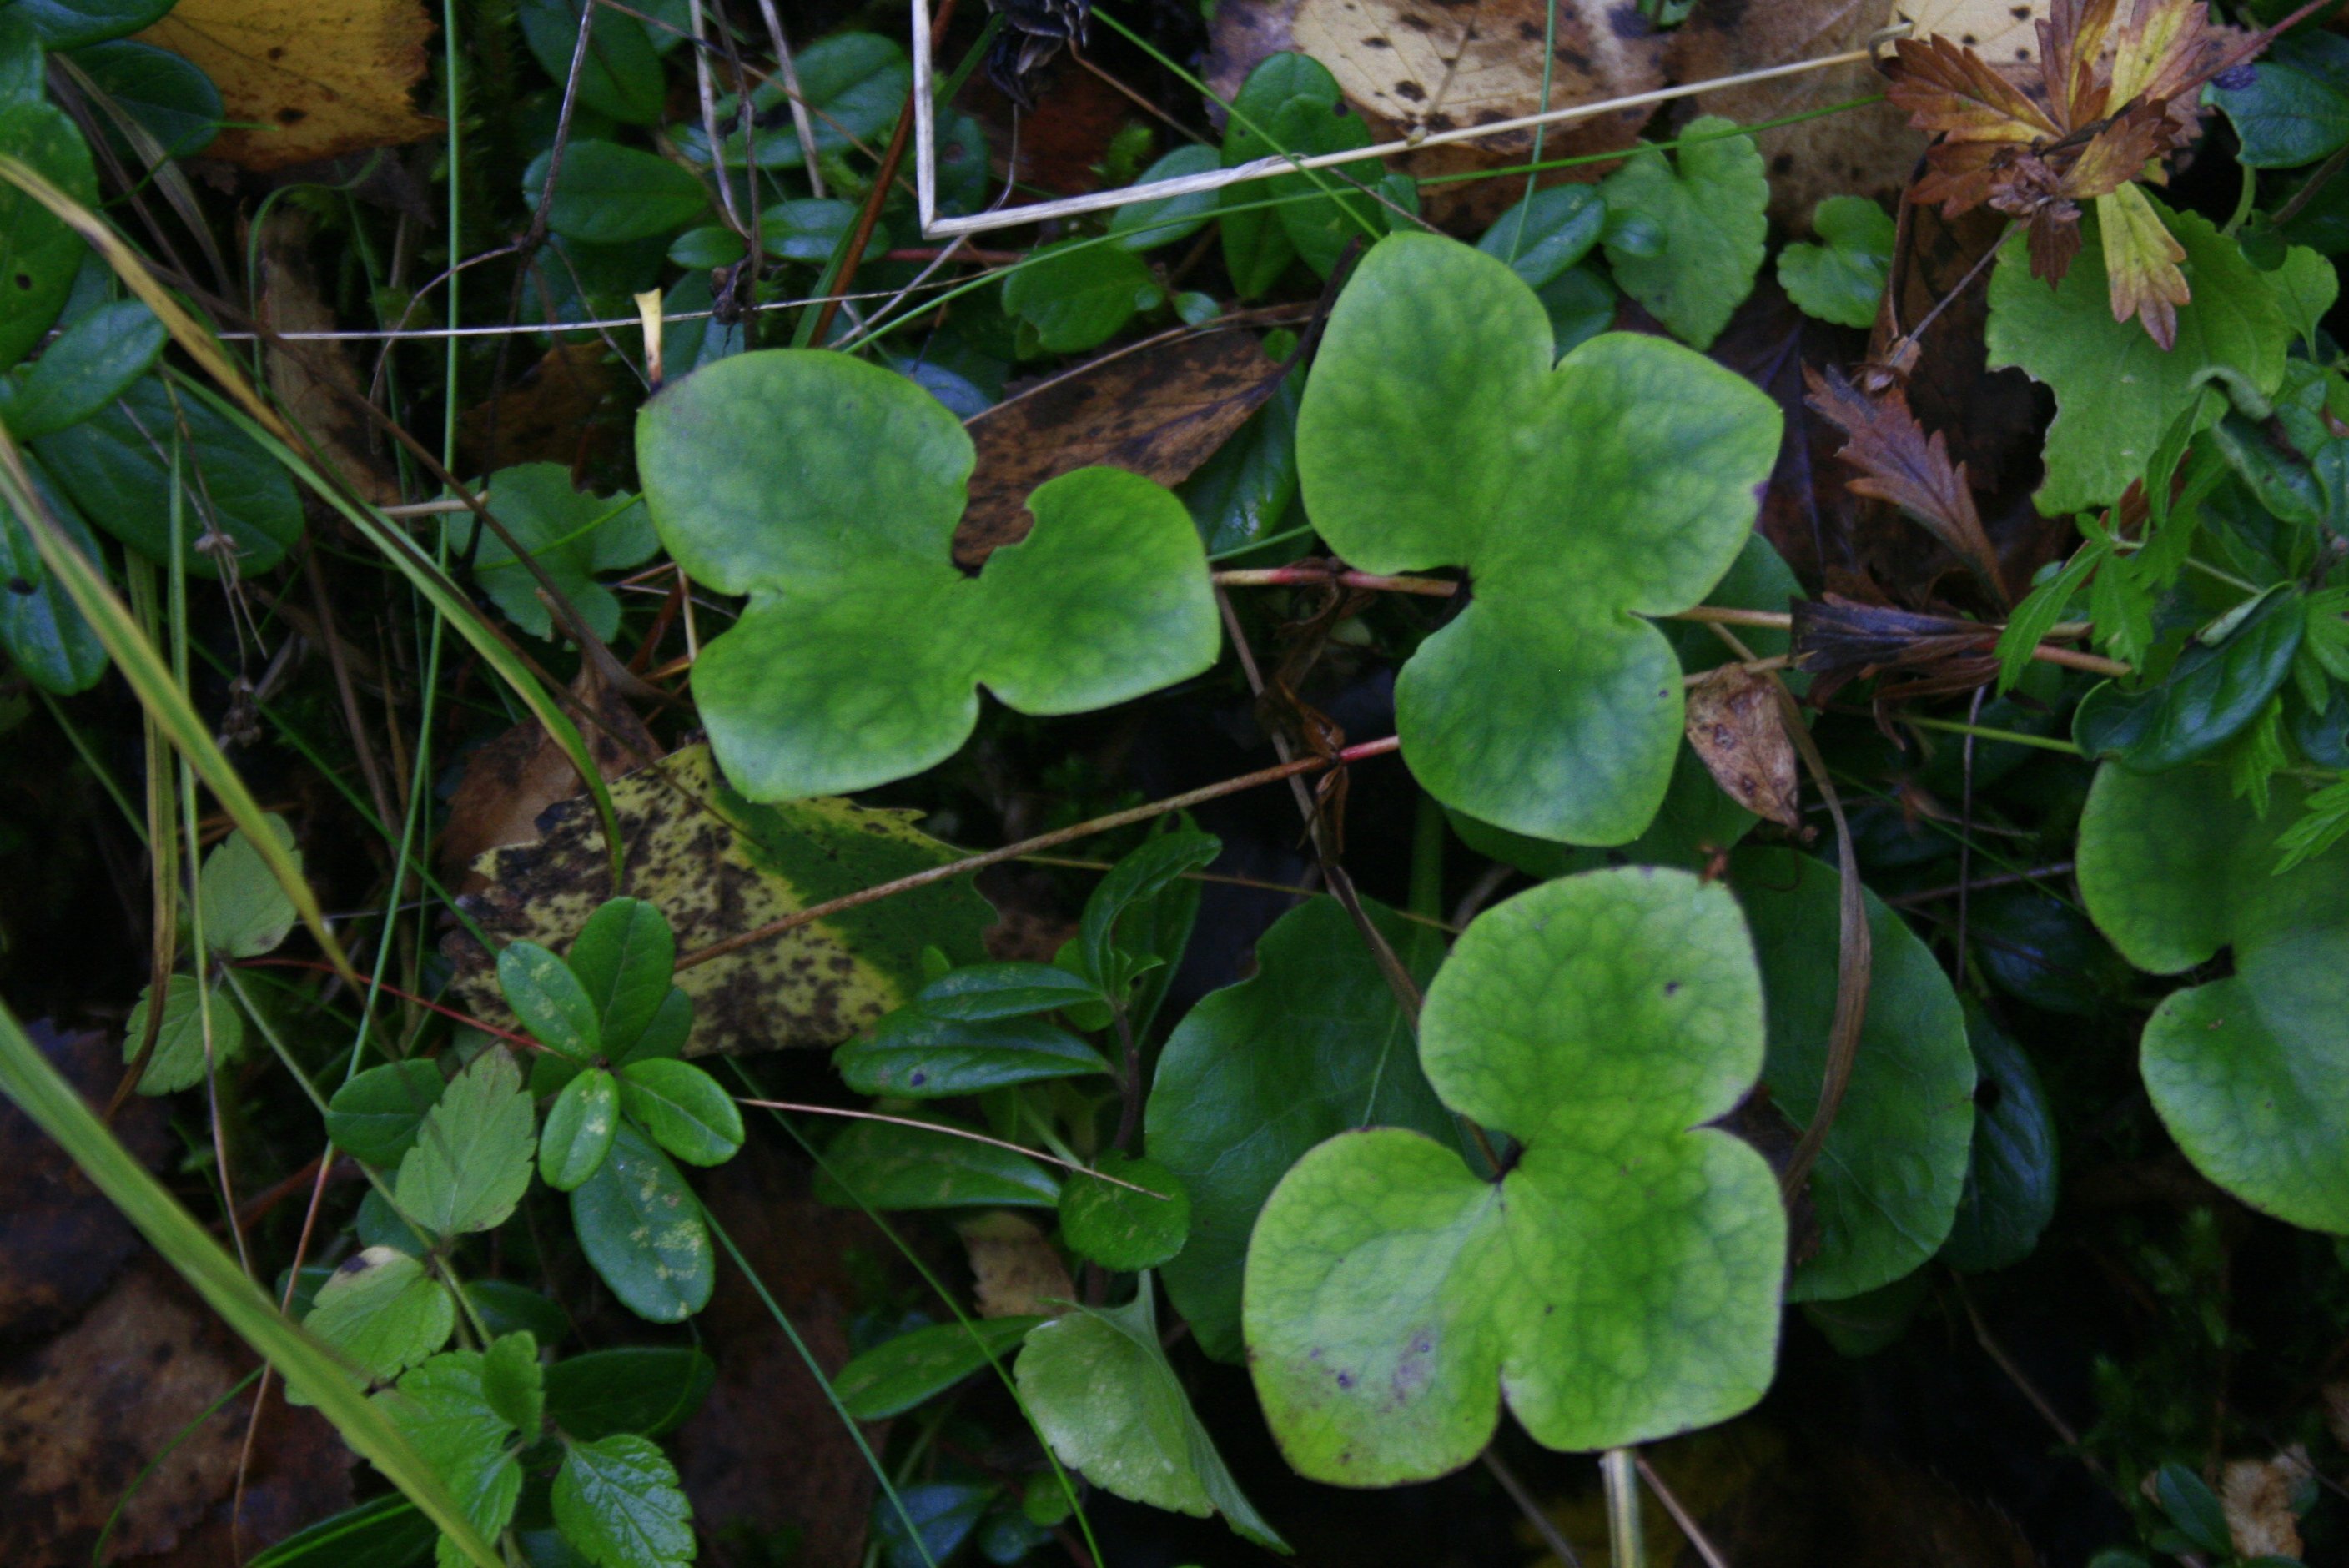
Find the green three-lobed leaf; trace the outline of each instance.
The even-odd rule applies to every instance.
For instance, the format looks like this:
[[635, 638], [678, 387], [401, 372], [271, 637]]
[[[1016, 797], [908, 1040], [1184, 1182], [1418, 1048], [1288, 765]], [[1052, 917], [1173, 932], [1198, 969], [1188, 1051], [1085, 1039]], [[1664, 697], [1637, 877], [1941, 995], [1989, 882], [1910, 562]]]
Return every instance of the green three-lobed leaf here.
[[692, 676], [695, 697], [727, 778], [752, 799], [783, 799], [871, 787], [918, 771], [950, 756], [976, 724], [979, 684], [1022, 713], [1055, 716], [1112, 705], [1197, 673], [1215, 660], [1219, 635], [1199, 540], [1182, 504], [1161, 486], [1116, 469], [1083, 469], [1050, 480], [1030, 498], [1036, 525], [1025, 542], [996, 551], [976, 580], [956, 570], [950, 548], [975, 454], [953, 415], [907, 378], [834, 352], [776, 350], [732, 356], [668, 387], [646, 406], [636, 427], [639, 465], [654, 524], [671, 553], [696, 581], [750, 598], [737, 625], [705, 645]]
[[1423, 784], [1445, 803], [1520, 833], [1577, 843], [1621, 844], [1645, 828], [1664, 795], [1683, 721], [1680, 670], [1666, 637], [1638, 617], [1676, 612], [1701, 601], [1739, 554], [1777, 449], [1781, 418], [1769, 399], [1747, 382], [1679, 345], [1616, 333], [1588, 340], [1552, 368], [1552, 332], [1541, 302], [1498, 260], [1438, 236], [1394, 235], [1367, 255], [1334, 310], [1299, 416], [1298, 450], [1305, 502], [1323, 537], [1353, 565], [1380, 573], [1465, 566], [1474, 600], [1421, 646], [1399, 676], [1395, 698], [1405, 758]]
[[1393, 1128], [1343, 1134], [1319, 1146], [1288, 1173], [1267, 1203], [1251, 1240], [1242, 1309], [1256, 1385], [1274, 1432], [1293, 1466], [1312, 1479], [1375, 1486], [1439, 1475], [1469, 1462], [1492, 1438], [1503, 1396], [1533, 1437], [1554, 1449], [1584, 1449], [1632, 1444], [1727, 1418], [1753, 1404], [1768, 1384], [1775, 1357], [1786, 1228], [1774, 1176], [1756, 1150], [1708, 1123], [1733, 1109], [1761, 1071], [1765, 1043], [1762, 988], [1747, 932], [1729, 892], [1679, 871], [1624, 867], [1557, 880], [1488, 911], [1469, 926], [1427, 994], [1420, 1046], [1427, 1078], [1448, 1107], [1523, 1148], [1497, 1181], [1423, 1134]]

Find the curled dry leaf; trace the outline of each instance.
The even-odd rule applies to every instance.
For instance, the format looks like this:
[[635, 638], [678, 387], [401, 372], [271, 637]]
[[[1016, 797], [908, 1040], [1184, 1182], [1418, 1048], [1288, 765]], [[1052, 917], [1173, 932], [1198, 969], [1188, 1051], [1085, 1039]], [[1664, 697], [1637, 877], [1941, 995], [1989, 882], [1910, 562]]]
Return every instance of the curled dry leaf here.
[[1039, 484], [1088, 464], [1121, 469], [1171, 487], [1189, 476], [1271, 396], [1288, 366], [1268, 356], [1251, 334], [1224, 330], [1107, 356], [1089, 365], [1021, 388], [966, 422], [977, 452], [967, 508], [953, 542], [957, 564], [973, 571], [998, 547], [1024, 538], [1031, 523], [1026, 499]]
[[[1643, 18], [1636, 0], [1556, 0], [1554, 36], [1548, 0], [1228, 0], [1216, 11], [1209, 87], [1228, 102], [1254, 65], [1277, 49], [1298, 48], [1323, 63], [1381, 141], [1495, 122], [1653, 89], [1662, 85], [1668, 39]], [[1479, 170], [1523, 160], [1534, 146], [1531, 130], [1519, 130], [1405, 155], [1390, 165], [1417, 179]], [[1628, 150], [1652, 110], [1638, 108], [1549, 126], [1542, 141], [1546, 160]], [[1488, 222], [1522, 194], [1522, 185], [1509, 181], [1473, 181], [1425, 188], [1428, 215], [1438, 222]], [[1543, 41], [1555, 36], [1546, 90]]]
[[1790, 828], [1801, 827], [1797, 756], [1785, 727], [1783, 708], [1770, 677], [1731, 665], [1714, 671], [1687, 695], [1685, 732], [1693, 749], [1720, 787], [1747, 810]]
[[[537, 838], [536, 820], [549, 806], [580, 793], [584, 784], [567, 754], [533, 717], [498, 736], [472, 754], [451, 798], [449, 819], [440, 841], [440, 864], [448, 874], [464, 873], [460, 892], [476, 892], [488, 883], [465, 868], [489, 851]], [[569, 689], [585, 715], [579, 726], [605, 780], [616, 779], [662, 756], [662, 749], [628, 703], [605, 683], [593, 661], [584, 661]]]
[[[706, 746], [692, 746], [617, 779], [609, 787], [625, 838], [628, 881], [622, 892], [654, 903], [672, 925], [680, 956], [826, 901], [954, 861], [957, 852], [912, 827], [912, 812], [870, 809], [830, 797], [776, 806], [750, 803], [723, 782]], [[921, 952], [936, 944], [955, 963], [978, 962], [990, 910], [962, 876], [849, 910], [681, 970], [677, 979], [694, 1006], [687, 1055], [835, 1045], [911, 997], [926, 981]], [[487, 885], [461, 902], [495, 938], [530, 940], [563, 952], [594, 911], [614, 892], [597, 815], [584, 796], [572, 796], [540, 815], [536, 841], [492, 851], [472, 862]], [[443, 942], [458, 970], [453, 990], [473, 1015], [503, 1025], [509, 1018], [490, 958], [467, 932], [453, 932]]]
[[[288, 418], [316, 442], [335, 469], [365, 500], [378, 505], [395, 504], [402, 499], [397, 482], [378, 458], [378, 442], [361, 410], [359, 381], [342, 343], [325, 340], [272, 343], [264, 350], [264, 366], [271, 391]], [[280, 334], [334, 330], [339, 324], [320, 294], [309, 254], [315, 226], [309, 215], [288, 205], [273, 209], [256, 231], [262, 281], [257, 311], [265, 328]]]
[[2305, 1449], [2296, 1443], [2267, 1460], [2236, 1460], [2225, 1464], [2220, 1498], [2235, 1550], [2243, 1558], [2277, 1557], [2298, 1559], [2304, 1549], [2292, 1505], [2292, 1492], [2313, 1474]]
[[1925, 527], [1971, 571], [2002, 607], [2009, 602], [1996, 552], [1984, 532], [1964, 465], [1951, 463], [1944, 438], [1937, 432], [1929, 438], [1909, 409], [1904, 391], [1894, 384], [1874, 397], [1864, 395], [1835, 369], [1823, 372], [1806, 366], [1810, 407], [1843, 429], [1849, 438], [1838, 454], [1862, 475], [1848, 486], [1854, 492], [1890, 502]]
[[1795, 667], [1815, 675], [1806, 700], [1823, 706], [1845, 683], [1882, 674], [1898, 675], [1879, 690], [1878, 701], [1971, 690], [1994, 678], [1999, 665], [1993, 650], [2001, 627], [1955, 617], [1916, 613], [1827, 593], [1818, 599], [1795, 600], [1790, 647]]
[[138, 36], [141, 41], [181, 54], [202, 67], [220, 90], [228, 125], [205, 155], [256, 170], [273, 170], [367, 149], [405, 143], [440, 132], [442, 121], [415, 111], [409, 95], [425, 78], [434, 19], [417, 0], [181, 0], [164, 19]]
[[973, 1274], [976, 1304], [980, 1316], [988, 1318], [1028, 1315], [1058, 1316], [1075, 1297], [1073, 1283], [1064, 1263], [1040, 1229], [1030, 1221], [1006, 1211], [992, 1211], [959, 1225], [958, 1233], [964, 1242]]

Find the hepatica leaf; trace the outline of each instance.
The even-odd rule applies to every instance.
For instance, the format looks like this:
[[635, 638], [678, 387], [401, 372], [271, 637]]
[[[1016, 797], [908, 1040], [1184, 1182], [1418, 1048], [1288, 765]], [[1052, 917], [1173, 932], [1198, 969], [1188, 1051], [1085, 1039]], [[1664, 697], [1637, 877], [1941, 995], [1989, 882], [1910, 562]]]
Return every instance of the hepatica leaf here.
[[[1951, 1226], [1967, 1169], [1977, 1076], [1958, 998], [1931, 952], [1887, 905], [1865, 893], [1874, 957], [1867, 1011], [1852, 1077], [1809, 1183], [1820, 1231], [1818, 1248], [1796, 1265], [1787, 1289], [1791, 1300], [1834, 1300], [1878, 1288], [1915, 1270], [1937, 1251]], [[1799, 1126], [1808, 1126], [1816, 1112], [1835, 1005], [1840, 882], [1836, 868], [1790, 850], [1748, 850], [1733, 861], [1733, 882], [1751, 928], [1768, 1003], [1769, 1050], [1764, 1077], [1774, 1102]]]
[[1709, 346], [1751, 289], [1764, 256], [1768, 187], [1762, 157], [1751, 137], [1737, 134], [1733, 122], [1709, 115], [1689, 123], [1672, 163], [1661, 150], [1643, 146], [1604, 182], [1603, 192], [1610, 218], [1642, 217], [1662, 235], [1661, 249], [1630, 248], [1612, 239], [1606, 245], [1617, 283], [1682, 338], [1700, 348]]
[[1815, 210], [1813, 224], [1824, 244], [1794, 242], [1783, 248], [1776, 273], [1789, 297], [1808, 315], [1863, 330], [1872, 325], [1887, 282], [1895, 237], [1895, 222], [1873, 200], [1847, 195], [1826, 198]]
[[[657, 546], [642, 504], [625, 491], [607, 498], [577, 492], [563, 465], [543, 461], [501, 469], [488, 480], [493, 515], [545, 571], [595, 634], [609, 639], [618, 629], [621, 606], [613, 593], [595, 579], [595, 573], [641, 565]], [[484, 530], [474, 560], [475, 575], [510, 620], [534, 637], [550, 637], [555, 629], [534, 577], [495, 532]], [[457, 549], [468, 548], [475, 524], [469, 513], [457, 521], [453, 537]]]
[[1679, 871], [1623, 867], [1549, 882], [1485, 913], [1469, 926], [1427, 994], [1420, 1051], [1428, 1079], [1448, 1107], [1522, 1145], [1520, 1157], [1497, 1181], [1470, 1168], [1452, 1148], [1399, 1128], [1343, 1133], [1308, 1153], [1272, 1192], [1251, 1238], [1243, 1312], [1255, 1383], [1275, 1435], [1295, 1469], [1313, 1479], [1366, 1487], [1430, 1478], [1465, 1465], [1491, 1440], [1504, 1397], [1535, 1439], [1561, 1450], [1624, 1446], [1724, 1418], [1752, 1406], [1769, 1384], [1775, 1350], [1786, 1227], [1774, 1177], [1759, 1152], [1708, 1122], [1728, 1112], [1753, 1085], [1765, 1054], [1763, 993], [1745, 925], [1726, 890]]
[[2233, 975], [2171, 993], [2151, 1015], [2140, 1043], [2140, 1068], [2155, 1107], [2189, 1159], [2209, 1179], [2251, 1205], [2308, 1228], [2349, 1233], [2349, 840], [2275, 875], [2277, 834], [2301, 815], [2305, 786], [2286, 777], [2272, 781], [2277, 799], [2264, 821], [2231, 795], [2223, 769], [2193, 766], [2150, 777], [2109, 763], [2100, 768], [2081, 820], [2077, 876], [2091, 915], [2129, 962], [2156, 974], [2182, 974], [2231, 947]]
[[1552, 329], [1539, 299], [1498, 260], [1451, 241], [1416, 233], [1383, 239], [1363, 260], [1335, 308], [1299, 416], [1298, 449], [1305, 506], [1327, 541], [1354, 566], [1384, 573], [1465, 566], [1475, 588], [1473, 603], [1420, 646], [1397, 679], [1398, 726], [1412, 770], [1444, 803], [1526, 835], [1579, 843], [1621, 844], [1643, 830], [1664, 796], [1683, 721], [1679, 666], [1665, 635], [1637, 617], [1680, 611], [1701, 601], [1738, 556], [1779, 445], [1780, 415], [1752, 385], [1686, 349], [1653, 337], [1602, 334], [1552, 366]]
[[950, 546], [975, 455], [969, 438], [949, 411], [908, 379], [834, 352], [777, 350], [732, 356], [668, 387], [646, 406], [636, 427], [639, 465], [654, 524], [672, 554], [697, 581], [750, 599], [737, 625], [706, 644], [693, 673], [693, 692], [722, 768], [745, 796], [768, 801], [871, 787], [917, 772], [952, 754], [973, 728], [980, 683], [1019, 712], [1053, 716], [1110, 706], [1200, 672], [1215, 660], [1220, 636], [1198, 538], [1181, 502], [1159, 485], [1116, 469], [1081, 469], [1041, 485], [1030, 499], [1036, 527], [1022, 543], [998, 550], [975, 581], [955, 569]]

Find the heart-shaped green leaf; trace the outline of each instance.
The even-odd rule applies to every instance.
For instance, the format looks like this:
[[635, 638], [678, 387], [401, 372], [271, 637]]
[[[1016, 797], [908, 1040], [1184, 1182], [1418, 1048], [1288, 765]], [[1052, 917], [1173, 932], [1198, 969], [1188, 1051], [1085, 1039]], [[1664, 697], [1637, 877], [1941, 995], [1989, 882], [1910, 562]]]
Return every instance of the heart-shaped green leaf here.
[[1180, 501], [1154, 482], [1112, 469], [1081, 469], [1050, 480], [1030, 497], [1036, 525], [1025, 542], [996, 551], [976, 581], [955, 569], [950, 545], [975, 456], [970, 439], [950, 412], [907, 378], [837, 353], [781, 350], [734, 355], [669, 386], [646, 406], [636, 427], [639, 465], [654, 523], [673, 556], [697, 581], [750, 599], [736, 626], [705, 644], [691, 679], [701, 716], [726, 775], [750, 798], [772, 800], [871, 787], [915, 773], [949, 756], [971, 732], [981, 683], [1018, 711], [1063, 715], [1112, 705], [1197, 673], [1214, 661], [1220, 637], [1198, 538]]
[[[1786, 1292], [1793, 1301], [1840, 1299], [1877, 1288], [1915, 1270], [1931, 1256], [1950, 1230], [1964, 1179], [1974, 1119], [1972, 1098], [1977, 1077], [1957, 995], [1931, 952], [1894, 911], [1864, 891], [1873, 956], [1868, 995], [1856, 1060], [1837, 1115], [1812, 1172], [1808, 1191], [1819, 1227], [1818, 1245], [1795, 1269]], [[1732, 882], [1752, 931], [1767, 1000], [1769, 1051], [1764, 1075], [1773, 1103], [1798, 1127], [1808, 1127], [1818, 1103], [1837, 987], [1840, 879], [1834, 866], [1785, 849], [1741, 851], [1733, 863]]]
[[2255, 1207], [2307, 1228], [2349, 1233], [2349, 840], [2276, 875], [2278, 833], [2298, 817], [2307, 787], [2290, 777], [2274, 779], [2275, 803], [2264, 822], [2230, 793], [2223, 769], [2198, 766], [2147, 777], [2109, 763], [2100, 768], [2080, 822], [2077, 877], [2091, 915], [2131, 963], [2157, 974], [2180, 974], [2232, 947], [2233, 975], [2171, 993], [2148, 1019], [2140, 1046], [2140, 1068], [2155, 1108], [2187, 1156], [2210, 1180]]
[[[610, 638], [619, 628], [620, 604], [610, 590], [595, 579], [597, 573], [638, 565], [652, 555], [657, 546], [642, 504], [625, 492], [604, 498], [576, 491], [564, 467], [548, 461], [502, 469], [489, 480], [490, 501], [496, 518], [540, 565], [596, 636]], [[495, 532], [485, 531], [474, 556], [475, 575], [509, 619], [529, 634], [543, 638], [554, 634], [554, 624], [535, 577]], [[456, 521], [451, 539], [460, 550], [469, 547], [475, 522], [469, 513]]]
[[1864, 197], [1846, 195], [1826, 198], [1814, 210], [1813, 225], [1824, 243], [1789, 242], [1780, 253], [1776, 273], [1789, 298], [1810, 316], [1864, 330], [1872, 325], [1888, 280], [1897, 225], [1877, 202]]
[[1492, 1438], [1504, 1397], [1536, 1439], [1565, 1450], [1623, 1446], [1724, 1418], [1752, 1405], [1769, 1384], [1777, 1338], [1786, 1226], [1774, 1175], [1756, 1150], [1707, 1123], [1729, 1112], [1754, 1084], [1765, 1054], [1762, 987], [1745, 926], [1728, 891], [1680, 871], [1623, 867], [1549, 882], [1486, 912], [1469, 926], [1428, 992], [1421, 1028], [1421, 1062], [1445, 1105], [1523, 1147], [1497, 1181], [1472, 1170], [1452, 1149], [1413, 1131], [1383, 1128], [1337, 1136], [1299, 1161], [1268, 1200], [1249, 1247], [1243, 1314], [1256, 1386], [1275, 1435], [1293, 1466], [1312, 1479], [1373, 1486], [1436, 1476], [1470, 1462]]
[[[1145, 1113], [1146, 1150], [1185, 1182], [1193, 1202], [1189, 1241], [1160, 1274], [1205, 1353], [1222, 1361], [1240, 1360], [1242, 1272], [1250, 1233], [1267, 1197], [1288, 1170], [1314, 1145], [1349, 1129], [1381, 1125], [1410, 1128], [1446, 1142], [1457, 1137], [1455, 1119], [1443, 1109], [1420, 1070], [1413, 1033], [1386, 980], [1344, 909], [1334, 899], [1318, 896], [1284, 915], [1257, 942], [1255, 975], [1202, 999], [1178, 1024], [1161, 1054]], [[1371, 919], [1423, 986], [1434, 972], [1444, 948], [1439, 934], [1365, 901]]]
[[[1642, 145], [1601, 188], [1611, 221], [1606, 248], [1618, 284], [1679, 336], [1699, 348], [1709, 346], [1752, 287], [1764, 253], [1768, 190], [1763, 160], [1753, 138], [1722, 117], [1705, 116], [1688, 123], [1671, 163], [1662, 150]], [[1643, 220], [1661, 236], [1661, 247], [1626, 245], [1618, 236], [1618, 227], [1626, 218]]]
[[1689, 350], [1656, 338], [1607, 333], [1552, 365], [1551, 326], [1535, 294], [1495, 258], [1433, 235], [1383, 239], [1361, 263], [1335, 309], [1300, 410], [1298, 443], [1305, 505], [1326, 540], [1353, 565], [1382, 574], [1463, 565], [1472, 576], [1473, 602], [1412, 656], [1396, 681], [1397, 723], [1413, 772], [1444, 802], [1523, 834], [1578, 843], [1624, 843], [1646, 827], [1664, 795], [1683, 723], [1680, 668], [1666, 636], [1637, 617], [1679, 611], [1701, 601], [1739, 555], [1779, 445], [1780, 415], [1754, 386]]

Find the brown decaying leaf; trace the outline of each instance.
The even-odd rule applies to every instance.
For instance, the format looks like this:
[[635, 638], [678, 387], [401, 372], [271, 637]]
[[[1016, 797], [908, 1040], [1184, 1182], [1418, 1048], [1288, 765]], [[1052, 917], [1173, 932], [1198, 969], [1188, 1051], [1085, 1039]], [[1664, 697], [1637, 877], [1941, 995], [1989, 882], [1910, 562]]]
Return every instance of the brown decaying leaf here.
[[[1253, 67], [1278, 49], [1299, 49], [1324, 64], [1380, 141], [1540, 113], [1545, 102], [1543, 49], [1552, 6], [1545, 0], [1225, 0], [1212, 23], [1208, 87], [1228, 102]], [[1556, 0], [1555, 47], [1547, 101], [1551, 109], [1651, 90], [1662, 85], [1668, 38], [1646, 23], [1635, 0]], [[1389, 165], [1422, 181], [1522, 162], [1534, 144], [1530, 129], [1410, 153]], [[1545, 159], [1602, 155], [1630, 149], [1652, 109], [1639, 108], [1548, 126], [1542, 141]], [[1426, 215], [1438, 224], [1485, 224], [1522, 196], [1522, 181], [1488, 179], [1429, 185], [1423, 190]], [[1567, 177], [1597, 178], [1604, 165], [1569, 171]]]
[[[397, 482], [379, 461], [374, 430], [359, 409], [360, 384], [341, 343], [321, 339], [269, 345], [264, 350], [264, 368], [271, 391], [287, 418], [317, 444], [334, 469], [366, 500], [378, 505], [395, 504], [401, 499]], [[319, 293], [308, 250], [315, 226], [308, 215], [290, 206], [279, 206], [264, 218], [257, 233], [262, 285], [257, 303], [260, 320], [268, 330], [281, 334], [332, 330], [339, 325]]]
[[[1838, 193], [1889, 199], [1907, 182], [1927, 140], [1897, 108], [1880, 100], [1881, 82], [1866, 61], [1702, 94], [1692, 101], [1694, 113], [1721, 115], [1748, 126], [1860, 99], [1879, 98], [1855, 108], [1762, 131], [1755, 139], [1770, 172], [1770, 215], [1789, 228], [1806, 229], [1817, 201]], [[1699, 5], [1669, 36], [1667, 75], [1677, 82], [1698, 82], [1857, 49], [1886, 21], [1882, 0], [1718, 0]]]
[[552, 347], [518, 382], [495, 398], [463, 410], [459, 421], [459, 452], [464, 467], [475, 471], [542, 459], [574, 467], [590, 441], [596, 416], [616, 384], [601, 340], [592, 339]]
[[976, 1305], [979, 1316], [1059, 1315], [1076, 1294], [1065, 1264], [1036, 1223], [1007, 1211], [990, 1211], [957, 1227], [967, 1250], [973, 1276]]
[[[585, 786], [566, 753], [535, 719], [527, 719], [482, 746], [471, 757], [450, 800], [449, 817], [440, 842], [440, 862], [446, 876], [464, 875], [458, 892], [471, 892], [487, 884], [469, 864], [491, 850], [534, 841], [538, 816], [555, 802], [579, 794]], [[601, 775], [606, 780], [616, 779], [663, 755], [662, 749], [628, 704], [605, 683], [592, 662], [584, 662], [569, 690], [579, 705], [595, 717], [579, 724]]]
[[1723, 789], [1747, 810], [1792, 829], [1801, 827], [1798, 760], [1785, 727], [1783, 711], [1770, 677], [1731, 665], [1716, 670], [1688, 694], [1684, 730], [1693, 750]]
[[1846, 431], [1848, 439], [1838, 454], [1863, 475], [1849, 484], [1854, 492], [1889, 501], [1915, 519], [1960, 558], [2002, 606], [2012, 602], [2002, 583], [1998, 555], [1983, 531], [1964, 465], [1951, 463], [1944, 438], [1938, 433], [1928, 438], [1897, 384], [1872, 399], [1857, 390], [1839, 372], [1805, 369], [1810, 407]]
[[975, 570], [994, 549], [1023, 539], [1031, 522], [1026, 499], [1038, 485], [1060, 474], [1093, 464], [1121, 469], [1172, 486], [1201, 465], [1275, 391], [1286, 366], [1267, 356], [1252, 334], [1224, 330], [1112, 355], [1019, 390], [967, 422], [978, 453], [968, 509], [955, 536], [957, 563]]
[[1822, 706], [1848, 681], [1889, 672], [1900, 676], [1879, 693], [1879, 700], [1971, 690], [1993, 677], [1998, 665], [1992, 650], [2001, 627], [1954, 617], [1920, 614], [1827, 593], [1817, 599], [1796, 600], [1793, 604], [1790, 645], [1794, 666], [1815, 675], [1806, 700]]
[[[254, 170], [270, 170], [365, 149], [405, 143], [441, 132], [442, 121], [414, 110], [409, 93], [425, 79], [435, 18], [416, 0], [181, 0], [169, 15], [137, 36], [140, 41], [179, 53], [201, 67], [219, 88], [231, 128], [222, 131], [205, 155]], [[259, 129], [234, 129], [241, 120]]]
[[2245, 1558], [2273, 1556], [2299, 1559], [2304, 1548], [2291, 1505], [2293, 1490], [2313, 1473], [2305, 1449], [2296, 1443], [2267, 1460], [2246, 1459], [2230, 1461], [2224, 1466], [2220, 1493], [2223, 1511], [2236, 1553]]
[[[174, 1549], [231, 1503], [249, 1402], [233, 1399], [199, 1422], [198, 1418], [251, 1367], [251, 1356], [160, 1261], [150, 1259], [124, 1273], [73, 1327], [8, 1366], [0, 1391], [0, 1562], [16, 1564], [85, 1563], [119, 1501], [123, 1506], [107, 1544], [106, 1562], [171, 1552], [175, 1562], [225, 1560]], [[348, 1503], [350, 1454], [315, 1412], [280, 1412], [270, 1419], [296, 1418], [302, 1446], [317, 1450], [321, 1466], [282, 1466], [289, 1495], [249, 1503], [242, 1539], [247, 1552]], [[146, 1466], [167, 1449], [156, 1470], [132, 1491]]]

